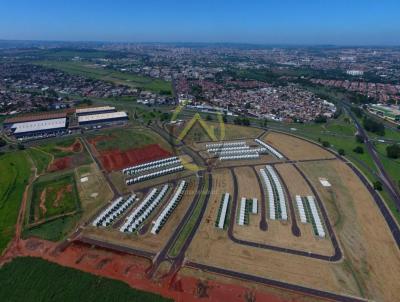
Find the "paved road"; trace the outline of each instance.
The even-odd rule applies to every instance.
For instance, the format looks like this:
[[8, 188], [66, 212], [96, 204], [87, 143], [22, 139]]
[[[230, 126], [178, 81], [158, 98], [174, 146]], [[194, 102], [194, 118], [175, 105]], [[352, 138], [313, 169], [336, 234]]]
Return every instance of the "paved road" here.
[[337, 294], [330, 292], [305, 287], [276, 280], [270, 279], [234, 271], [220, 268], [197, 263], [189, 261], [185, 263], [186, 266], [201, 270], [206, 271], [217, 274], [234, 278], [259, 283], [269, 286], [277, 287], [282, 289], [289, 290], [305, 294], [335, 301], [348, 302], [358, 302], [367, 301], [367, 300], [359, 298]]
[[[297, 237], [301, 236], [301, 232], [297, 224], [297, 221], [295, 211], [294, 209], [292, 196], [290, 195], [286, 182], [282, 181], [280, 182], [282, 183], [287, 197], [290, 213], [291, 222], [292, 226], [291, 231], [292, 229], [292, 234]], [[275, 169], [276, 172], [278, 176], [281, 180], [283, 179], [280, 174], [278, 170]]]
[[261, 206], [261, 210], [260, 229], [263, 231], [267, 231], [268, 227], [267, 221], [266, 218], [266, 199], [265, 192], [260, 176], [257, 172], [257, 170], [254, 165], [253, 167], [252, 167], [257, 178], [257, 180], [259, 184], [261, 195], [261, 202], [260, 200]]

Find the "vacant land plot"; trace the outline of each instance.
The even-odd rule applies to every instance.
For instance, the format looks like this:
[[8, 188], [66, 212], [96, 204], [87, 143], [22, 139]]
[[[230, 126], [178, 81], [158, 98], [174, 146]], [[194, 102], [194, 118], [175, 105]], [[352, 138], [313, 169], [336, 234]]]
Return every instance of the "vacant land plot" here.
[[94, 301], [98, 302], [105, 301], [171, 301], [157, 295], [140, 291], [129, 287], [128, 285], [122, 282], [100, 277], [61, 266], [36, 258], [17, 258], [0, 269], [0, 282], [2, 286], [0, 293], [0, 301], [26, 301], [28, 296], [30, 301], [54, 301], [54, 296], [60, 301], [76, 301], [78, 296], [80, 301]]
[[69, 138], [59, 139], [54, 140], [53, 142], [39, 145], [37, 148], [47, 153], [51, 154], [56, 158], [60, 158], [73, 155], [74, 153], [78, 153], [82, 152], [82, 146], [80, 140], [76, 138], [70, 137]]
[[14, 235], [15, 231], [15, 225], [17, 221], [18, 214], [25, 189], [29, 181], [29, 178], [31, 174], [31, 165], [25, 153], [21, 151], [9, 153], [0, 156], [0, 165], [1, 169], [0, 176], [0, 248], [0, 254]]
[[108, 171], [113, 171], [120, 170], [123, 168], [144, 163], [152, 161], [161, 159], [172, 156], [172, 153], [163, 149], [157, 144], [152, 144], [143, 147], [132, 149], [125, 151], [114, 150], [112, 151], [102, 152], [100, 158], [104, 168]]
[[130, 73], [124, 73], [110, 69], [106, 69], [100, 66], [92, 64], [88, 62], [57, 61], [42, 61], [37, 64], [47, 67], [58, 69], [71, 74], [78, 75], [99, 80], [101, 80], [113, 83], [117, 85], [124, 85], [133, 88], [140, 88], [144, 90], [149, 90], [161, 94], [172, 95], [172, 89], [171, 82]]
[[[224, 124], [222, 129], [221, 124], [214, 122], [207, 122], [207, 126], [214, 135], [217, 140], [229, 140], [244, 139], [255, 138], [259, 136], [263, 131], [263, 130], [251, 127], [241, 126], [229, 124]], [[205, 129], [201, 126], [199, 122], [196, 122], [193, 126], [188, 132], [184, 139], [185, 143], [192, 144], [196, 142], [202, 142], [211, 141], [213, 137], [210, 137]], [[188, 124], [183, 122], [180, 126], [170, 126], [169, 131], [171, 131], [174, 136], [178, 137]]]
[[63, 175], [54, 175], [40, 178], [34, 183], [32, 195], [32, 199], [30, 209], [30, 223], [36, 222], [75, 211], [80, 207], [79, 198], [77, 192], [75, 180], [73, 174], [65, 174]]
[[84, 217], [87, 215], [91, 215], [97, 208], [102, 206], [106, 202], [112, 199], [113, 193], [109, 185], [101, 172], [98, 168], [96, 164], [93, 164], [77, 168], [75, 173], [77, 182], [77, 187], [82, 208]]
[[[363, 291], [367, 297], [380, 301], [390, 301], [395, 300], [397, 290], [396, 286], [392, 286], [391, 280], [399, 279], [400, 272], [396, 268], [400, 263], [400, 256], [399, 251], [379, 210], [369, 193], [348, 166], [339, 161], [321, 163], [303, 163], [299, 165], [308, 176], [323, 198], [332, 220], [337, 220], [335, 228], [343, 247], [349, 265], [353, 270]], [[332, 184], [332, 192], [323, 189], [319, 182], [318, 177], [327, 177]]]
[[321, 159], [322, 158], [333, 158], [334, 156], [330, 153], [322, 148], [300, 139], [292, 136], [280, 133], [274, 132], [270, 132], [264, 135], [262, 139], [267, 143], [278, 149], [279, 152], [281, 152], [290, 159], [295, 160]]

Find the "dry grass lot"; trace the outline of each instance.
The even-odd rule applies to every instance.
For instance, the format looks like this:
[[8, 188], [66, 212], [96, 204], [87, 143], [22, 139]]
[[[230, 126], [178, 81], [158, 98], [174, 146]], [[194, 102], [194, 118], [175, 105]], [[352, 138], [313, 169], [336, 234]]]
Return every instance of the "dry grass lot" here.
[[[229, 184], [230, 178], [223, 170], [216, 171], [213, 175], [213, 189], [211, 199], [200, 227], [194, 239], [187, 252], [186, 257], [191, 261], [279, 280], [304, 286], [344, 294], [359, 296], [378, 301], [397, 301], [400, 287], [396, 280], [400, 280], [400, 254], [382, 216], [369, 193], [355, 174], [342, 162], [336, 160], [313, 163], [300, 163], [300, 167], [312, 181], [313, 185], [317, 188], [327, 210], [344, 253], [344, 260], [337, 263], [330, 263], [309, 258], [239, 245], [234, 243], [228, 239], [226, 232], [216, 230], [213, 223], [206, 220], [215, 220], [217, 208], [213, 200], [219, 200], [222, 193], [232, 189]], [[318, 181], [318, 177], [327, 177], [332, 184], [332, 194], [323, 188]], [[290, 176], [294, 171], [289, 168], [284, 167], [279, 169], [285, 179], [290, 182]], [[302, 185], [294, 183], [291, 192]], [[270, 229], [265, 233], [267, 237], [273, 228], [269, 223]]]
[[[331, 221], [336, 221], [335, 229], [345, 253], [346, 263], [353, 271], [366, 297], [379, 301], [397, 301], [399, 297], [400, 285], [394, 280], [400, 280], [400, 253], [378, 208], [369, 193], [347, 165], [339, 161], [329, 161], [331, 162], [307, 163], [298, 164], [308, 176], [323, 198], [328, 201], [325, 204], [331, 217]], [[333, 194], [324, 189], [318, 181], [318, 177], [327, 177], [333, 186]]]
[[292, 160], [305, 160], [312, 159], [333, 158], [334, 156], [330, 153], [322, 148], [305, 141], [292, 136], [280, 133], [274, 132], [269, 132], [260, 139], [276, 148], [277, 150], [287, 157]]
[[[160, 251], [172, 234], [186, 212], [192, 201], [197, 190], [198, 183], [196, 179], [193, 177], [189, 179], [189, 185], [184, 196], [160, 232], [156, 235], [151, 234], [150, 232], [152, 225], [149, 225], [147, 232], [143, 235], [121, 233], [118, 228], [97, 228], [91, 227], [86, 230], [85, 233], [88, 237], [95, 238], [104, 241], [120, 245], [156, 253]], [[150, 223], [157, 218], [172, 196], [177, 186], [174, 186], [172, 190], [171, 188], [162, 203], [146, 221], [146, 223]], [[119, 226], [123, 222], [124, 216], [121, 220], [115, 223]], [[138, 205], [143, 200], [144, 196], [143, 196], [136, 205]], [[130, 212], [136, 208], [134, 207]], [[127, 212], [126, 216], [129, 215]]]
[[[88, 215], [92, 215], [95, 210], [102, 206], [112, 198], [113, 194], [101, 171], [97, 167], [95, 163], [89, 165], [80, 167], [76, 169], [75, 174], [76, 172], [77, 185], [79, 196], [81, 201], [81, 205], [84, 211], [84, 218], [88, 218]], [[83, 182], [82, 183], [81, 179], [87, 177], [87, 181]]]

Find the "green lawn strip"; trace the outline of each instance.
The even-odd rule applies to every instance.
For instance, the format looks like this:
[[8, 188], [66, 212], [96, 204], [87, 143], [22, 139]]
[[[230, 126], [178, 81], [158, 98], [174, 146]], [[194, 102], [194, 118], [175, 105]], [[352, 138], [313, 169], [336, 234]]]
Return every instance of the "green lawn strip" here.
[[173, 301], [151, 293], [145, 292], [131, 288], [123, 282], [93, 275], [88, 273], [57, 265], [38, 258], [16, 258], [10, 263], [5, 264], [0, 270], [0, 282], [2, 286], [0, 293], [0, 300], [9, 302], [26, 301], [39, 301], [43, 302], [58, 301], [72, 302], [79, 301], [107, 302], [112, 301], [137, 301], [144, 302]]
[[0, 255], [14, 235], [18, 214], [24, 191], [27, 184], [28, 184], [31, 173], [31, 165], [27, 157], [26, 153], [22, 151], [7, 153], [0, 156], [0, 165], [1, 169], [0, 176]]
[[193, 228], [199, 216], [206, 197], [209, 185], [208, 182], [208, 178], [207, 173], [204, 178], [204, 186], [200, 194], [200, 196], [198, 201], [189, 219], [184, 226], [169, 252], [168, 251], [169, 256], [173, 257], [177, 256]]

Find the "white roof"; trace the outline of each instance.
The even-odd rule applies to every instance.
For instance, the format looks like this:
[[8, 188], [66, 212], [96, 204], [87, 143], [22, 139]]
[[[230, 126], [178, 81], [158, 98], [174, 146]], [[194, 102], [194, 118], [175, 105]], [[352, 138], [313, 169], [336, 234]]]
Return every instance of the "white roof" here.
[[115, 112], [98, 114], [79, 116], [78, 119], [79, 123], [93, 121], [97, 121], [109, 119], [126, 117], [128, 116], [126, 112], [118, 111], [120, 112]]
[[104, 106], [100, 107], [94, 107], [82, 108], [78, 108], [76, 109], [76, 113], [86, 113], [102, 111], [111, 110], [115, 110], [115, 107], [107, 106]]
[[22, 133], [36, 131], [48, 130], [60, 128], [65, 128], [66, 126], [66, 118], [59, 118], [57, 119], [52, 119], [36, 121], [17, 123], [13, 124], [11, 128], [15, 129], [14, 133]]

